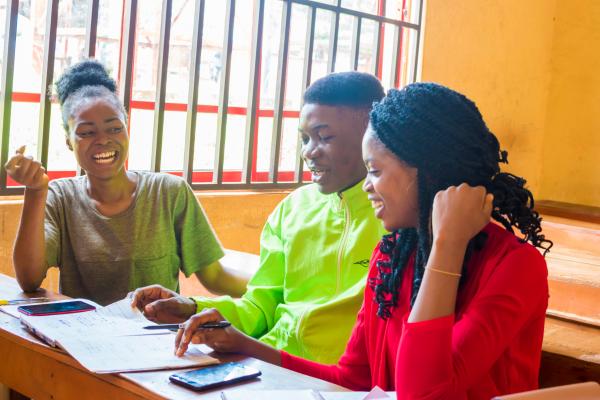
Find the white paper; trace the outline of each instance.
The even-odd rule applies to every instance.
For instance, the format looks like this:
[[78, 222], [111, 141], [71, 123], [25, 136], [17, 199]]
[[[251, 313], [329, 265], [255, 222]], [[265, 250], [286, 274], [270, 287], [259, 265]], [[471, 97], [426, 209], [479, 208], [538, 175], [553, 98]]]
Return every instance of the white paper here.
[[369, 393], [364, 391], [358, 391], [354, 392], [319, 392], [322, 400], [364, 400]]
[[386, 392], [378, 386], [375, 386], [364, 398], [364, 400], [386, 399], [391, 398], [395, 399], [397, 397], [395, 392]]
[[386, 392], [376, 386], [369, 392], [361, 391], [351, 392], [352, 391], [344, 392], [320, 391], [310, 390], [234, 390], [224, 391], [222, 397], [227, 400], [257, 400], [274, 399], [297, 400], [364, 400], [387, 399], [396, 399], [396, 392]]
[[119, 317], [131, 320], [143, 321], [146, 326], [149, 322], [137, 308], [131, 308], [131, 298], [124, 298], [105, 307], [101, 307], [97, 309], [98, 313], [103, 315], [115, 317]]
[[14, 317], [19, 318], [20, 316], [20, 314], [17, 309], [18, 306], [16, 305], [2, 305], [4, 306], [0, 306], [0, 312], [3, 312]]
[[396, 399], [396, 392], [386, 392], [377, 386], [376, 386], [369, 392], [327, 392], [323, 391], [319, 392], [320, 395], [323, 400], [367, 400], [390, 399]]
[[107, 373], [131, 371], [139, 371], [208, 365], [218, 363], [216, 359], [208, 356], [193, 345], [182, 358], [174, 356], [174, 334], [167, 330], [146, 330], [142, 327], [154, 324], [146, 319], [139, 312], [130, 307], [130, 299], [125, 299], [105, 307], [98, 306], [97, 310], [78, 313], [46, 316], [31, 316], [21, 315], [21, 321], [27, 328], [50, 344], [64, 349], [90, 371], [98, 373]]
[[71, 337], [59, 340], [60, 345], [66, 350], [86, 368], [96, 373], [106, 373], [140, 371], [210, 365], [218, 363], [218, 360], [208, 356], [194, 346], [190, 347], [182, 358], [174, 355], [174, 335], [169, 335], [151, 335], [110, 337], [109, 340], [91, 340], [87, 338], [77, 338]]
[[304, 390], [230, 390], [222, 392], [222, 398], [225, 400], [261, 400], [274, 399], [297, 400], [322, 400], [317, 391], [311, 390]]

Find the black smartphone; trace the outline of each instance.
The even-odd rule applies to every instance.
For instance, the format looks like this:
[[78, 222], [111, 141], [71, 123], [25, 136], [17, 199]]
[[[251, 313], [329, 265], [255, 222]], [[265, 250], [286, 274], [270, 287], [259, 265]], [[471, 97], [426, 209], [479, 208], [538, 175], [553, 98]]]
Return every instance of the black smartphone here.
[[255, 378], [261, 375], [260, 371], [256, 369], [237, 362], [227, 363], [186, 372], [173, 374], [169, 376], [169, 380], [174, 383], [196, 391], [200, 391], [209, 389]]
[[43, 316], [61, 314], [73, 313], [96, 310], [96, 307], [80, 300], [75, 300], [73, 301], [69, 301], [54, 303], [47, 303], [31, 305], [24, 305], [17, 308], [20, 313], [32, 316]]

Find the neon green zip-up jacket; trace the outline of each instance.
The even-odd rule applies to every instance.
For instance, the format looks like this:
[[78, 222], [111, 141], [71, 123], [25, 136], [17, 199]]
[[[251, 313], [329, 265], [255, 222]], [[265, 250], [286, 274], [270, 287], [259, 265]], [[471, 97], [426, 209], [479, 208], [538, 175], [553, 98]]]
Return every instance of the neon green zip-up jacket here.
[[240, 300], [225, 296], [211, 299], [195, 298], [200, 312], [203, 308], [215, 308], [238, 329], [274, 347], [305, 358], [324, 363], [336, 363], [345, 348], [361, 304], [370, 257], [375, 246], [385, 232], [380, 221], [376, 219], [361, 182], [340, 194], [322, 195], [314, 183], [295, 190], [279, 204], [269, 217], [261, 235], [260, 264], [258, 271], [249, 282], [246, 294]]

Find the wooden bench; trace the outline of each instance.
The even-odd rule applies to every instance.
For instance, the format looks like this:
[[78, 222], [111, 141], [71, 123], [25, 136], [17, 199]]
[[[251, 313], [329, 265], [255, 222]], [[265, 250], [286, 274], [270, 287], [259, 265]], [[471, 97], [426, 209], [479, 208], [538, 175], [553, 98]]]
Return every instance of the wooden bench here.
[[561, 400], [565, 399], [578, 400], [598, 400], [600, 397], [600, 385], [595, 382], [586, 382], [582, 383], [555, 387], [531, 391], [509, 395], [496, 397], [492, 400]]
[[546, 258], [548, 264], [550, 296], [546, 322], [540, 378], [540, 386], [546, 387], [586, 381], [600, 381], [600, 208], [553, 202], [541, 202], [536, 207], [543, 215], [543, 233], [554, 242], [554, 246]]

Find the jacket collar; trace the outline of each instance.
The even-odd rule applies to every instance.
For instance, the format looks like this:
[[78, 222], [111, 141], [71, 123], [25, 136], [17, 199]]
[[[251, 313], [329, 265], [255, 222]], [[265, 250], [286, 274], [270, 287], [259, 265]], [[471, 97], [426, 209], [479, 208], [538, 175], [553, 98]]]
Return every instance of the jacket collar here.
[[346, 202], [349, 208], [352, 209], [362, 208], [366, 206], [370, 206], [370, 203], [367, 198], [367, 194], [362, 189], [364, 179], [344, 191], [327, 195], [330, 203], [335, 210], [339, 212], [344, 212], [344, 202]]

